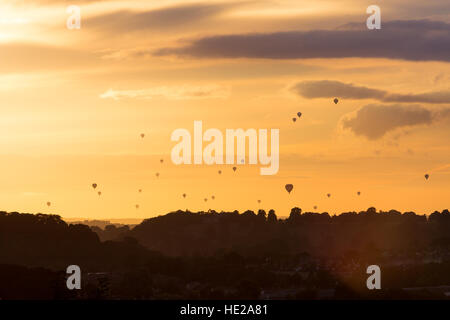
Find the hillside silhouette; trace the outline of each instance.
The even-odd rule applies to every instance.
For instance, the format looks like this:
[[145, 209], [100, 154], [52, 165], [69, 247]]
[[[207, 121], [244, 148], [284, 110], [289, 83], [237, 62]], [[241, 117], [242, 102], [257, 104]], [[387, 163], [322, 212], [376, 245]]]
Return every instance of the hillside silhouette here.
[[[0, 298], [5, 299], [256, 299], [274, 299], [445, 298], [450, 288], [450, 214], [448, 210], [433, 213], [428, 216], [408, 212], [402, 213], [396, 211], [378, 212], [373, 208], [360, 212], [347, 212], [332, 217], [327, 213], [302, 212], [300, 208], [293, 208], [288, 219], [278, 219], [274, 211], [218, 212], [189, 212], [179, 211], [146, 220], [134, 227], [108, 225], [105, 229], [78, 224], [68, 224], [56, 215], [9, 213], [0, 211]], [[372, 264], [380, 265], [383, 271], [383, 291], [370, 293], [365, 286], [366, 267]], [[80, 265], [83, 276], [82, 290], [69, 291], [65, 286], [65, 269], [72, 264]]]

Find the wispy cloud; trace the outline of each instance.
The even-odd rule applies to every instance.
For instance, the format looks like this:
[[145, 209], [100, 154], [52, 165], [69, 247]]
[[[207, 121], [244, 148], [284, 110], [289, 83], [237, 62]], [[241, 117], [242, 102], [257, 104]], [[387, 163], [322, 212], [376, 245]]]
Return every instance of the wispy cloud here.
[[442, 104], [450, 103], [450, 91], [435, 91], [423, 93], [410, 93], [406, 94], [392, 93], [385, 90], [376, 89], [349, 83], [345, 83], [337, 81], [322, 80], [320, 81], [305, 81], [298, 83], [291, 88], [291, 91], [305, 98], [329, 98], [338, 97], [346, 99], [373, 99], [384, 102], [409, 103], [419, 103]]
[[163, 30], [197, 23], [214, 17], [224, 12], [228, 9], [237, 4], [197, 4], [181, 5], [162, 8], [143, 11], [138, 11], [122, 10], [103, 14], [84, 20], [85, 27], [97, 28], [109, 33], [119, 33], [144, 30], [155, 30], [159, 29]]
[[230, 96], [230, 88], [221, 86], [210, 85], [208, 86], [177, 86], [169, 87], [165, 86], [136, 90], [117, 90], [109, 89], [98, 97], [105, 99], [112, 98], [110, 99], [118, 100], [127, 98], [144, 99], [164, 98], [174, 100], [197, 99], [226, 98]]

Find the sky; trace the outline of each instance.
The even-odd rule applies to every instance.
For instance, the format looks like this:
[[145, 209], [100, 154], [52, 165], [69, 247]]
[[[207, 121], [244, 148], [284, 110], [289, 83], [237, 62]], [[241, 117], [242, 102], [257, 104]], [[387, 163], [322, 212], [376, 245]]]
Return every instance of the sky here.
[[[305, 211], [337, 213], [362, 210], [372, 206], [382, 210], [414, 211], [423, 215], [448, 208], [450, 196], [450, 6], [447, 0], [427, 2], [416, 0], [372, 1], [353, 0], [257, 1], [209, 1], [3, 0], [0, 4], [0, 210], [36, 213], [54, 213], [66, 218], [81, 217], [91, 219], [148, 218], [179, 209], [200, 210], [241, 210], [275, 209], [279, 216], [288, 216], [291, 207], [298, 206]], [[170, 155], [175, 143], [170, 139], [174, 129], [185, 128], [193, 133], [194, 120], [202, 120], [204, 129], [279, 129], [279, 172], [274, 175], [260, 175], [260, 165], [238, 164], [235, 173], [231, 165], [174, 165]], [[381, 30], [368, 30], [366, 7], [377, 4], [381, 10]], [[66, 23], [71, 14], [65, 10], [74, 3], [81, 8], [81, 28], [69, 30]], [[295, 185], [290, 195], [285, 189], [286, 183]], [[298, 111], [303, 115], [293, 123]]]

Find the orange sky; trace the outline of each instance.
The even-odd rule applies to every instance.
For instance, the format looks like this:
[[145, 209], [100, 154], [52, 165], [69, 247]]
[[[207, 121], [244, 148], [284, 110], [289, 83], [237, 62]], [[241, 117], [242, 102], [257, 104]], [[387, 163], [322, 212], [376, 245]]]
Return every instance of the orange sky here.
[[[0, 5], [0, 187], [1, 210], [10, 211], [55, 213], [68, 218], [146, 218], [179, 209], [202, 210], [275, 209], [280, 216], [288, 215], [292, 206], [333, 213], [365, 209], [369, 207], [426, 213], [447, 208], [450, 195], [450, 87], [449, 40], [450, 7], [446, 1], [439, 0], [425, 6], [419, 1], [378, 1], [382, 14], [382, 30], [364, 30], [370, 1], [181, 1], [78, 1], [82, 11], [81, 30], [67, 30], [66, 0], [3, 0]], [[280, 129], [280, 169], [276, 176], [260, 176], [259, 165], [240, 165], [234, 174], [231, 165], [173, 165], [170, 160], [172, 130], [185, 127], [192, 132], [194, 120], [202, 120], [205, 129]], [[377, 31], [383, 46], [364, 49], [365, 34], [369, 38]], [[336, 29], [342, 31], [343, 48], [334, 42]], [[333, 104], [333, 86], [339, 86], [339, 104]], [[413, 21], [412, 27], [391, 23], [396, 20]], [[283, 188], [288, 182], [295, 186], [290, 196]], [[354, 28], [359, 29], [364, 38], [354, 41]], [[406, 50], [399, 50], [398, 39], [406, 39]], [[199, 98], [189, 95], [192, 90], [207, 92]], [[95, 182], [103, 194], [99, 197], [90, 185]], [[293, 124], [292, 119], [299, 110], [303, 117]], [[430, 179], [425, 182], [424, 173], [430, 173]], [[317, 30], [325, 30], [318, 39]]]

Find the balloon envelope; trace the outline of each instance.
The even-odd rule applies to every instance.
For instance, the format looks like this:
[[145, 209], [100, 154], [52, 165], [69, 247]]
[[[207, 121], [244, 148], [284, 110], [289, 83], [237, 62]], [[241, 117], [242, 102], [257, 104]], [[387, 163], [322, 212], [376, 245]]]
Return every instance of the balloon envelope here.
[[98, 186], [97, 185], [96, 183], [93, 183], [92, 186], [94, 189]]
[[425, 177], [428, 181], [429, 178], [429, 174], [425, 174]]
[[51, 202], [47, 202], [47, 204], [46, 202], [47, 206], [51, 206]]
[[331, 197], [331, 194], [329, 193], [328, 192], [327, 197]]
[[293, 189], [293, 185], [291, 184], [287, 184], [286, 183], [285, 188], [289, 194]]
[[232, 167], [233, 171], [236, 171], [237, 167], [233, 167], [233, 169]]
[[333, 100], [335, 104], [336, 104], [340, 101], [336, 98]]
[[297, 115], [299, 118], [301, 117], [302, 113], [300, 112], [298, 112]]
[[292, 121], [295, 122], [296, 122], [297, 118], [292, 118]]
[[144, 135], [146, 134], [142, 133], [140, 134], [141, 138], [144, 138], [146, 136]]

